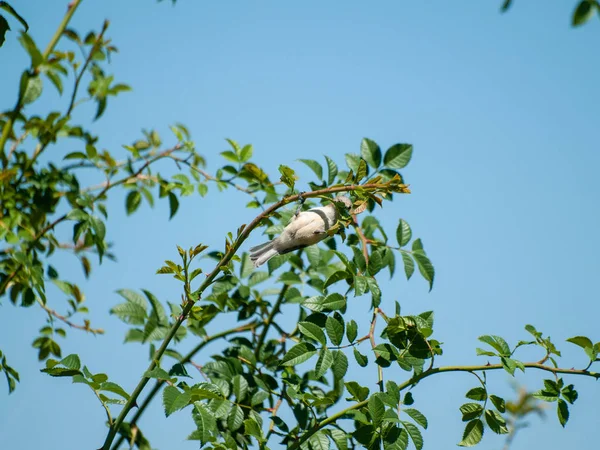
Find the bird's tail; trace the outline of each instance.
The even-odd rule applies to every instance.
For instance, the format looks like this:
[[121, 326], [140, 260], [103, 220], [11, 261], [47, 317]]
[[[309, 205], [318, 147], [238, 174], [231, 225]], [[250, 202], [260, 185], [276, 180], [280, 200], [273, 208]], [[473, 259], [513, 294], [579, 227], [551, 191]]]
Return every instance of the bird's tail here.
[[278, 250], [274, 248], [275, 239], [268, 242], [254, 247], [250, 249], [250, 258], [256, 268], [267, 262], [271, 258], [279, 254]]

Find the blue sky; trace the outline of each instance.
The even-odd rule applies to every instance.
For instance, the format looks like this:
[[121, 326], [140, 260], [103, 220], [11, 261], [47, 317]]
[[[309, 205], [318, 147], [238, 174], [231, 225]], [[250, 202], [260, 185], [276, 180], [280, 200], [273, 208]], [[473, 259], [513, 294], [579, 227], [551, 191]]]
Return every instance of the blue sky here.
[[[119, 152], [122, 145], [138, 138], [142, 128], [157, 128], [167, 141], [168, 124], [185, 122], [212, 169], [218, 167], [226, 137], [254, 145], [256, 161], [274, 175], [279, 164], [289, 165], [308, 175], [295, 160], [328, 155], [343, 165], [343, 153], [358, 151], [362, 137], [371, 137], [385, 148], [400, 141], [415, 144], [413, 162], [402, 172], [414, 191], [378, 213], [392, 235], [399, 217], [406, 219], [423, 242], [437, 269], [436, 284], [430, 294], [423, 279], [383, 281], [384, 309], [398, 299], [407, 314], [433, 309], [436, 315], [436, 337], [444, 343], [443, 365], [485, 363], [474, 354], [480, 334], [500, 334], [512, 343], [527, 337], [523, 327], [529, 322], [552, 337], [564, 354], [563, 366], [585, 366], [583, 351], [563, 341], [574, 335], [586, 335], [598, 342], [598, 283], [600, 237], [597, 232], [599, 187], [597, 182], [600, 88], [596, 80], [600, 63], [594, 52], [600, 35], [598, 19], [575, 31], [569, 25], [574, 0], [541, 6], [518, 0], [508, 14], [499, 14], [500, 0], [493, 2], [302, 2], [197, 2], [182, 0], [173, 8], [169, 1], [83, 2], [72, 23], [81, 33], [100, 27], [105, 17], [111, 20], [109, 35], [120, 49], [109, 70], [135, 90], [110, 102], [106, 115], [92, 126], [104, 147]], [[213, 192], [205, 199], [196, 196], [183, 199], [179, 215], [169, 222], [166, 203], [126, 218], [121, 192], [110, 202], [107, 238], [114, 242], [119, 263], [106, 262], [83, 284], [94, 325], [108, 330], [106, 336], [94, 337], [71, 331], [62, 352], [79, 354], [92, 371], [108, 373], [112, 379], [131, 391], [147, 363], [147, 351], [136, 345], [121, 345], [126, 328], [107, 311], [119, 301], [115, 289], [146, 287], [164, 300], [178, 301], [179, 285], [154, 274], [164, 259], [176, 257], [175, 245], [222, 244], [224, 230], [233, 230], [252, 219], [254, 212], [242, 209], [246, 199], [235, 192]], [[105, 436], [104, 412], [84, 386], [41, 375], [30, 341], [44, 321], [43, 311], [17, 309], [4, 301], [0, 315], [1, 347], [23, 379], [12, 396], [0, 390], [0, 433], [5, 448], [96, 448]], [[600, 425], [599, 388], [592, 379], [571, 378], [582, 395], [573, 408], [567, 428], [562, 430], [552, 410], [548, 419], [520, 432], [511, 449], [596, 449], [593, 431]], [[425, 448], [452, 448], [460, 440], [462, 425], [458, 408], [475, 379], [464, 373], [426, 379], [414, 392], [416, 405], [429, 419]], [[193, 449], [198, 445], [184, 440], [193, 425], [186, 411], [165, 419], [158, 400], [140, 424], [157, 449]], [[32, 37], [44, 48], [63, 15], [67, 2], [12, 2], [29, 23]], [[0, 51], [3, 69], [0, 96], [3, 110], [13, 105], [19, 75], [28, 62], [12, 31]], [[491, 388], [510, 397], [509, 375], [497, 372], [489, 376]], [[67, 100], [49, 92], [32, 108], [64, 108]], [[66, 257], [60, 259], [65, 277], [81, 281], [81, 269]], [[540, 388], [544, 374], [531, 372], [517, 379], [532, 389]], [[489, 434], [480, 446], [483, 450], [501, 448], [503, 439]], [[85, 121], [94, 110], [83, 106], [76, 120]], [[51, 159], [77, 149], [57, 147]], [[364, 305], [355, 305], [350, 313], [362, 318]], [[60, 309], [62, 300], [56, 291], [50, 303]], [[367, 383], [372, 374], [360, 371], [360, 380]], [[537, 360], [541, 355], [525, 353], [523, 359]]]

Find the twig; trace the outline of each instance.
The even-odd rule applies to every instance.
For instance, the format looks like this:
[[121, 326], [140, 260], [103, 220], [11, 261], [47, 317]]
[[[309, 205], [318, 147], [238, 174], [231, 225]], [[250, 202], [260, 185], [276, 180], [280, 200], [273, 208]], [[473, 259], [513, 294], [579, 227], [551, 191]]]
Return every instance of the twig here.
[[[210, 336], [206, 336], [203, 341], [194, 347], [188, 354], [184, 356], [180, 363], [183, 364], [189, 363], [193, 357], [209, 343], [235, 333], [240, 333], [253, 330], [260, 325], [259, 322], [253, 322], [217, 333]], [[157, 380], [151, 391], [148, 394], [137, 410], [130, 423], [132, 428], [136, 425], [137, 421], [141, 416], [154, 398], [158, 393], [165, 382], [165, 380]], [[117, 450], [125, 439], [125, 436], [121, 435], [113, 446], [113, 450]]]
[[[224, 266], [227, 266], [242, 244], [253, 230], [258, 227], [261, 222], [279, 209], [288, 204], [299, 200], [299, 195], [291, 195], [273, 204], [254, 218], [250, 224], [242, 229], [234, 243], [228, 246], [227, 250], [215, 267], [208, 275], [195, 293], [196, 299], [188, 298], [180, 316], [174, 323], [168, 332], [145, 372], [154, 369], [181, 325], [194, 306], [195, 302], [199, 300], [204, 292], [213, 282]], [[143, 375], [108, 433], [102, 448], [104, 450], [108, 450], [126, 416], [136, 403], [137, 399], [150, 379]], [[304, 193], [302, 197], [317, 197], [322, 195], [359, 190], [370, 192], [388, 191], [392, 188], [389, 183], [374, 183], [361, 185], [340, 185]], [[405, 184], [400, 184], [393, 187], [397, 192], [410, 192]]]
[[[414, 377], [399, 385], [399, 390], [401, 391], [420, 382], [423, 379], [435, 374], [447, 372], [470, 372], [495, 370], [504, 369], [502, 364], [495, 364], [491, 365], [455, 366], [449, 366], [428, 370]], [[301, 444], [322, 428], [335, 422], [351, 411], [359, 409], [368, 405], [368, 400], [364, 400], [353, 405], [328, 417], [320, 422], [315, 426], [306, 431], [303, 435], [288, 448], [288, 450], [296, 450], [300, 448]], [[524, 367], [547, 371], [556, 374], [566, 374], [588, 376], [596, 379], [600, 379], [600, 373], [581, 370], [555, 368], [534, 362], [532, 363], [524, 363]]]
[[66, 324], [71, 327], [91, 333], [95, 335], [98, 334], [104, 334], [104, 330], [100, 328], [96, 329], [90, 328], [89, 325], [79, 325], [72, 322], [66, 317], [60, 314], [56, 311], [50, 308], [46, 305], [38, 298], [38, 304], [50, 315], [58, 319]]

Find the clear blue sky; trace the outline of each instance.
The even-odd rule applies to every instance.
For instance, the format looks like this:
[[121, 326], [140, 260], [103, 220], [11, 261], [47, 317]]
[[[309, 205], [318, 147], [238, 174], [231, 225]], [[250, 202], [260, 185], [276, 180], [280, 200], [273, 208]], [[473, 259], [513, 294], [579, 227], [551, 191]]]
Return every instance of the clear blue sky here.
[[[298, 168], [297, 158], [321, 159], [324, 153], [343, 164], [343, 153], [358, 151], [360, 140], [367, 135], [385, 147], [400, 141], [415, 144], [414, 161], [402, 172], [414, 191], [379, 213], [392, 234], [399, 217], [404, 217], [423, 240], [438, 272], [433, 292], [429, 293], [423, 279], [384, 281], [384, 309], [399, 299], [406, 314], [435, 309], [437, 338], [445, 343], [441, 365], [486, 362], [474, 355], [479, 334], [500, 334], [513, 344], [527, 336], [522, 327], [529, 322], [552, 337], [565, 355], [565, 367], [585, 365], [584, 352], [563, 340], [579, 333], [598, 341], [600, 236], [598, 232], [600, 87], [598, 83], [600, 24], [596, 18], [579, 30], [568, 27], [575, 1], [538, 3], [517, 0], [508, 15], [498, 13], [501, 1], [481, 2], [315, 1], [293, 2], [259, 1], [200, 2], [180, 0], [174, 8], [167, 0], [84, 2], [72, 23], [82, 33], [101, 26], [104, 17], [112, 20], [109, 34], [120, 49], [110, 69], [119, 80], [133, 85], [134, 91], [109, 102], [108, 112], [92, 128], [102, 137], [101, 145], [115, 151], [139, 137], [141, 128], [157, 128], [167, 141], [167, 126], [179, 120], [188, 126], [211, 168], [218, 167], [226, 136], [255, 146], [256, 161], [274, 174], [279, 163]], [[72, 331], [63, 345], [64, 354], [78, 353], [93, 372], [106, 371], [112, 379], [131, 391], [147, 362], [147, 351], [134, 344], [121, 345], [126, 328], [107, 309], [119, 302], [115, 289], [146, 287], [164, 300], [178, 301], [179, 285], [154, 274], [164, 259], [175, 257], [175, 244], [185, 247], [201, 242], [220, 247], [224, 230], [234, 230], [254, 213], [242, 209], [246, 199], [233, 192], [220, 194], [213, 190], [207, 198], [193, 197], [183, 200], [180, 214], [170, 222], [165, 202], [126, 219], [121, 192], [110, 204], [108, 234], [119, 260], [94, 270], [91, 281], [82, 281], [94, 325], [107, 329], [107, 335], [97, 338]], [[105, 435], [103, 410], [86, 387], [40, 374], [31, 340], [44, 321], [43, 311], [17, 309], [5, 301], [0, 310], [0, 346], [23, 379], [11, 396], [0, 387], [0, 434], [4, 448], [21, 449], [41, 448], [75, 450], [100, 447]], [[600, 425], [599, 386], [592, 379], [569, 379], [582, 392], [563, 431], [552, 409], [547, 420], [521, 432], [511, 449], [597, 449], [596, 431]], [[463, 431], [458, 408], [475, 379], [465, 373], [429, 378], [414, 390], [417, 406], [429, 418], [430, 428], [424, 434], [427, 449], [454, 448]], [[193, 425], [187, 411], [165, 419], [158, 399], [139, 425], [159, 449], [195, 449], [198, 445], [184, 440]], [[29, 22], [32, 36], [43, 48], [61, 20], [67, 1], [11, 2]], [[12, 31], [0, 51], [2, 65], [1, 108], [12, 107], [19, 74], [28, 62]], [[491, 388], [510, 397], [509, 375], [497, 372], [489, 376]], [[59, 259], [65, 278], [81, 280], [81, 269], [67, 257]], [[39, 108], [63, 109], [68, 99], [49, 93], [39, 103]], [[518, 380], [537, 390], [545, 374], [529, 373]], [[481, 449], [501, 449], [502, 438], [488, 434]], [[63, 300], [55, 290], [50, 304], [60, 310]], [[351, 308], [350, 313], [364, 318], [364, 305]], [[56, 159], [75, 147], [53, 149]], [[360, 370], [359, 379], [366, 384], [372, 375]], [[83, 108], [78, 120], [85, 121], [91, 110]], [[538, 360], [541, 355], [525, 353], [524, 359]]]

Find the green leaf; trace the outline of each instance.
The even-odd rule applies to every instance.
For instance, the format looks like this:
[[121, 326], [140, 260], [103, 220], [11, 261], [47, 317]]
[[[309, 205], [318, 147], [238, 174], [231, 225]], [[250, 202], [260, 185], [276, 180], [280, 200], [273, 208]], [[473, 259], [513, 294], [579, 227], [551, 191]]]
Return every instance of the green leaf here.
[[166, 386], [163, 392], [163, 405], [166, 418], [167, 417], [174, 412], [174, 406], [175, 402], [181, 393], [175, 386]]
[[373, 141], [367, 138], [364, 138], [361, 143], [361, 155], [364, 160], [373, 168], [378, 168], [381, 163], [382, 155], [380, 147]]
[[310, 437], [309, 442], [312, 450], [329, 450], [330, 446], [329, 440], [327, 435], [322, 431], [318, 431]]
[[281, 173], [281, 177], [280, 180], [287, 186], [292, 190], [294, 189], [295, 181], [295, 173], [292, 169], [287, 166], [283, 165], [279, 165], [279, 172]]
[[216, 428], [216, 420], [211, 412], [200, 402], [195, 402], [194, 405], [193, 418], [197, 428], [196, 431], [196, 435], [202, 444], [206, 443], [212, 439], [212, 433]]
[[510, 357], [511, 352], [509, 347], [505, 340], [499, 336], [491, 335], [483, 335], [478, 338], [478, 340], [485, 343], [489, 345], [497, 351], [500, 356]]
[[575, 10], [573, 14], [572, 21], [572, 26], [576, 27], [581, 25], [587, 22], [592, 16], [594, 12], [594, 5], [592, 1], [588, 0], [582, 0], [578, 5]]
[[396, 144], [391, 147], [386, 151], [384, 159], [384, 166], [388, 167], [392, 169], [402, 169], [409, 163], [412, 156], [413, 148], [412, 144], [404, 144]]
[[368, 409], [371, 416], [372, 422], [375, 427], [377, 427], [381, 424], [383, 417], [385, 413], [385, 406], [382, 400], [380, 399], [377, 393], [371, 396], [368, 401]]
[[460, 408], [462, 415], [462, 421], [466, 422], [476, 418], [480, 417], [483, 412], [483, 406], [477, 403], [464, 403]]
[[[0, 9], [1, 9], [9, 13], [21, 23], [25, 29], [26, 32], [30, 29], [27, 23], [22, 16], [19, 15], [7, 2], [3, 1], [1, 2], [0, 3]], [[0, 44], [1, 46], [1, 41]]]
[[[20, 43], [30, 56], [31, 60], [31, 66], [33, 70], [40, 65], [43, 61], [43, 57], [41, 51], [37, 47], [30, 35], [26, 32], [22, 32], [19, 38]], [[0, 6], [5, 3], [4, 2], [0, 2]]]
[[331, 367], [333, 363], [333, 356], [330, 350], [323, 346], [319, 354], [319, 357], [315, 366], [315, 370], [317, 378], [319, 378], [325, 374]]
[[[5, 41], [5, 38], [6, 32], [10, 30], [10, 27], [6, 19], [1, 15], [0, 16], [0, 47], [2, 46]], [[13, 380], [9, 378], [9, 393], [13, 391], [15, 385]], [[13, 383], [10, 382], [13, 381]]]
[[240, 158], [241, 162], [245, 162], [251, 159], [251, 158], [253, 154], [253, 146], [250, 144], [248, 144], [244, 146], [240, 152]]
[[280, 364], [284, 366], [294, 366], [306, 361], [318, 352], [312, 344], [308, 343], [300, 343], [291, 348], [286, 354], [282, 360]]
[[476, 419], [471, 421], [466, 425], [461, 442], [458, 444], [459, 446], [468, 447], [474, 446], [480, 442], [482, 438], [484, 430], [483, 427], [483, 423], [480, 419]]
[[149, 378], [154, 378], [160, 380], [170, 380], [171, 378], [167, 372], [163, 369], [159, 367], [156, 367], [153, 369], [145, 372], [143, 376]]
[[412, 423], [403, 421], [402, 424], [407, 431], [417, 450], [422, 450], [423, 446], [423, 440], [422, 435], [419, 429]]
[[560, 423], [564, 428], [569, 418], [569, 411], [567, 403], [563, 400], [559, 398], [557, 408], [557, 413], [559, 420]]
[[62, 365], [67, 368], [75, 370], [79, 370], [81, 367], [81, 363], [79, 358], [78, 355], [74, 354], [70, 354], [64, 358], [58, 364]]
[[485, 418], [488, 425], [493, 432], [497, 434], [507, 434], [508, 431], [505, 420], [498, 412], [493, 410], [487, 409], [485, 412]]
[[104, 222], [102, 220], [95, 216], [90, 216], [90, 222], [93, 230], [96, 235], [100, 241], [104, 241], [106, 233], [106, 230]]
[[368, 282], [366, 277], [358, 275], [354, 279], [355, 296], [357, 297], [363, 295], [367, 290], [368, 286]]
[[141, 201], [141, 195], [139, 191], [130, 191], [126, 198], [126, 209], [127, 215], [129, 215], [133, 213], [137, 210], [140, 205]]
[[408, 223], [402, 219], [400, 219], [397, 229], [396, 234], [398, 243], [400, 247], [405, 246], [410, 240], [412, 236], [412, 231]]
[[360, 386], [357, 382], [351, 381], [343, 384], [347, 387], [346, 388], [352, 397], [357, 401], [362, 402], [368, 397], [369, 393], [369, 388]]
[[304, 306], [313, 311], [317, 312], [330, 311], [342, 309], [346, 306], [346, 298], [338, 293], [332, 293], [325, 297], [321, 296], [310, 297], [303, 302], [303, 306]]
[[348, 341], [352, 343], [356, 339], [357, 335], [358, 328], [357, 324], [354, 320], [350, 320], [347, 324], [346, 329], [346, 334]]
[[231, 431], [235, 431], [239, 429], [242, 425], [244, 420], [244, 416], [243, 411], [240, 406], [234, 405], [231, 410], [227, 419], [227, 426]]
[[[168, 193], [169, 205], [169, 219], [173, 219], [172, 218], [177, 212], [179, 208], [179, 201], [175, 193], [171, 192]], [[130, 194], [130, 195], [134, 193], [135, 191]]]
[[333, 184], [338, 173], [338, 168], [335, 162], [327, 156], [325, 156], [328, 168], [328, 185], [329, 185]]
[[409, 280], [413, 274], [415, 269], [415, 265], [410, 253], [401, 250], [401, 254], [403, 262], [405, 273], [407, 280]]
[[368, 358], [367, 356], [360, 353], [356, 347], [354, 347], [353, 350], [355, 358], [358, 364], [362, 367], [366, 367], [368, 364]]
[[572, 383], [561, 390], [562, 395], [568, 402], [572, 404], [576, 401], [578, 397], [578, 393], [574, 388], [574, 386]]
[[470, 399], [478, 401], [482, 401], [486, 400], [487, 396], [487, 394], [486, 390], [482, 387], [477, 387], [470, 390], [466, 393], [466, 397]]
[[319, 180], [322, 180], [323, 174], [323, 169], [322, 167], [317, 161], [308, 159], [299, 159], [299, 162], [300, 161], [309, 167], [315, 174], [317, 176]]
[[329, 338], [333, 345], [339, 346], [343, 340], [344, 332], [344, 323], [343, 318], [338, 312], [333, 316], [328, 316], [326, 322], [326, 328], [327, 334]]
[[42, 92], [43, 88], [43, 83], [41, 77], [37, 75], [33, 76], [30, 75], [26, 72], [24, 72], [21, 81], [21, 86], [23, 94], [22, 97], [22, 104], [25, 105], [32, 103], [37, 100], [40, 96]]
[[432, 290], [435, 274], [434, 268], [428, 257], [424, 253], [417, 251], [413, 251], [412, 255], [417, 264], [418, 267], [421, 274], [429, 283], [430, 291]]
[[567, 341], [576, 345], [584, 349], [585, 352], [593, 362], [598, 356], [598, 352], [591, 340], [589, 338], [582, 336], [576, 336], [571, 338], [567, 339]]
[[348, 450], [348, 439], [347, 435], [343, 430], [333, 428], [328, 430], [335, 444], [339, 450]]
[[332, 371], [335, 379], [340, 380], [346, 375], [348, 367], [348, 359], [343, 351], [339, 350], [335, 350], [332, 352], [333, 356], [333, 360]]
[[301, 333], [306, 336], [317, 341], [323, 345], [327, 344], [326, 343], [326, 338], [324, 333], [320, 327], [314, 323], [310, 322], [303, 321], [298, 323], [298, 326]]
[[226, 160], [227, 160], [234, 163], [239, 163], [240, 161], [238, 156], [235, 152], [231, 151], [224, 151], [220, 153]]
[[363, 179], [367, 176], [368, 169], [367, 164], [364, 159], [361, 158], [358, 165], [358, 170], [357, 168], [355, 179], [356, 183], [360, 182]]
[[241, 375], [237, 375], [232, 378], [233, 392], [235, 396], [238, 403], [241, 403], [245, 398], [248, 392], [249, 385], [245, 378]]
[[503, 367], [507, 372], [513, 376], [514, 376], [514, 373], [517, 368], [521, 369], [521, 371], [525, 372], [525, 368], [522, 362], [510, 358], [504, 357], [502, 357], [501, 360]]
[[425, 429], [427, 429], [428, 425], [428, 422], [425, 416], [419, 411], [413, 408], [407, 408], [403, 410], [403, 412], [410, 416], [416, 423]]
[[254, 406], [260, 405], [262, 403], [268, 398], [269, 398], [269, 394], [267, 392], [263, 391], [257, 391], [252, 397], [251, 401], [251, 405]]
[[503, 413], [506, 411], [506, 407], [505, 400], [502, 398], [494, 395], [490, 395], [490, 400], [491, 400], [493, 404], [499, 412]]

